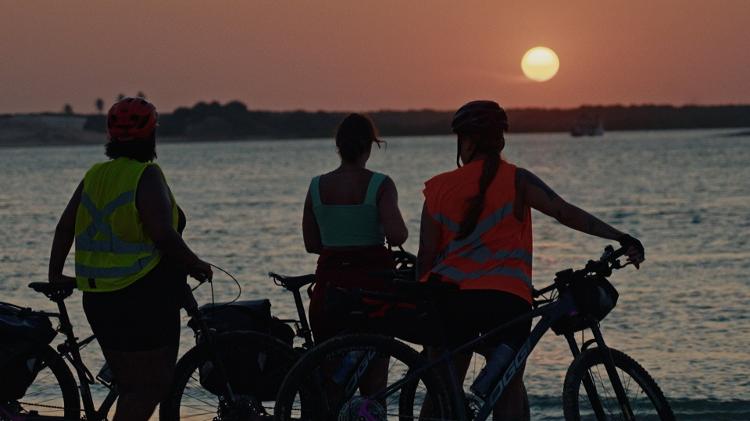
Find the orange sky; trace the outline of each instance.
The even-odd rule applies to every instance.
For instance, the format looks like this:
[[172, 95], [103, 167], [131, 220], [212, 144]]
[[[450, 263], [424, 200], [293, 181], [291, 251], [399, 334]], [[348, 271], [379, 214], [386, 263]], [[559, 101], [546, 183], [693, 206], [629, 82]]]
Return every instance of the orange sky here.
[[[0, 0], [0, 112], [57, 111], [68, 101], [79, 112], [93, 112], [95, 98], [103, 97], [108, 105], [119, 91], [131, 95], [142, 89], [163, 111], [202, 100], [242, 100], [252, 109], [363, 110], [420, 108], [453, 109], [469, 98], [492, 98], [509, 107], [533, 106], [552, 107], [620, 103], [750, 103], [750, 0], [746, 0], [450, 1], [371, 0], [271, 1], [208, 0], [54, 1]], [[561, 60], [560, 73], [547, 83], [525, 81], [519, 63], [524, 51], [539, 44], [555, 49]]]

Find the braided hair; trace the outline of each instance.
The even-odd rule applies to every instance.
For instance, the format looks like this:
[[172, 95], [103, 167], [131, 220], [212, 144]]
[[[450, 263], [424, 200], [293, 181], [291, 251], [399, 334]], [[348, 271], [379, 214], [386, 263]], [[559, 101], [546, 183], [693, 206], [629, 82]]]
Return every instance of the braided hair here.
[[456, 240], [464, 239], [474, 231], [485, 204], [486, 193], [497, 173], [500, 162], [500, 153], [504, 143], [503, 131], [508, 129], [507, 116], [504, 110], [494, 101], [473, 101], [464, 105], [455, 113], [452, 125], [453, 130], [459, 137], [457, 163], [458, 167], [461, 147], [460, 140], [463, 136], [470, 136], [475, 143], [475, 149], [469, 161], [478, 153], [486, 156], [479, 181], [479, 193], [467, 201], [467, 207], [460, 225]]

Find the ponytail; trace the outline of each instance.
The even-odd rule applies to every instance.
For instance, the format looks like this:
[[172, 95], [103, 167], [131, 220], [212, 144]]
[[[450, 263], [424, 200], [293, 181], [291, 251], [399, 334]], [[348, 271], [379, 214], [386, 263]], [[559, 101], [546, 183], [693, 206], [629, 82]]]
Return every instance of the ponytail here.
[[368, 116], [362, 114], [352, 113], [347, 116], [339, 125], [335, 138], [339, 153], [343, 161], [348, 162], [354, 162], [365, 153], [369, 151], [374, 142], [378, 147], [384, 142], [377, 138], [378, 134], [374, 124]]
[[502, 143], [497, 140], [502, 140], [502, 132], [499, 139], [497, 131], [491, 131], [487, 132], [479, 133], [476, 152], [487, 154], [483, 163], [482, 172], [479, 181], [479, 193], [467, 201], [467, 207], [457, 235], [455, 240], [462, 240], [471, 234], [475, 229], [484, 207], [487, 190], [497, 174], [500, 162], [500, 148]]

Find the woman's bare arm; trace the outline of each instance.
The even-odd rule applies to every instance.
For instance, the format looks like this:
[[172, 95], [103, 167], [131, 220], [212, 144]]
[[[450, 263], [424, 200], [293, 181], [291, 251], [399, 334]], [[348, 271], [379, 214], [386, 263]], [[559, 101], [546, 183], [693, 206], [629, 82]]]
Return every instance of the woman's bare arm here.
[[[538, 177], [534, 174], [527, 170], [519, 168], [517, 172], [519, 191], [525, 205], [533, 208], [555, 219], [564, 225], [576, 230], [592, 235], [622, 242], [627, 235], [580, 208], [567, 202], [558, 195]], [[638, 264], [644, 260], [644, 254], [639, 241], [638, 246], [629, 248], [627, 253], [631, 261]]]
[[408, 231], [398, 206], [398, 196], [395, 184], [389, 177], [386, 177], [382, 184], [379, 192], [378, 205], [379, 216], [387, 242], [392, 246], [400, 246], [405, 242], [408, 236]]
[[52, 246], [50, 254], [48, 276], [49, 282], [58, 282], [67, 279], [62, 274], [66, 259], [69, 253], [73, 243], [75, 235], [75, 223], [77, 210], [80, 200], [83, 188], [83, 181], [81, 181], [72, 196], [62, 214], [56, 227]]
[[145, 230], [159, 250], [184, 265], [190, 275], [198, 280], [211, 279], [212, 272], [209, 264], [201, 260], [187, 245], [172, 225], [172, 205], [168, 188], [160, 171], [157, 167], [149, 166], [144, 171], [138, 184], [136, 196], [136, 205]]
[[305, 248], [308, 253], [321, 254], [323, 247], [319, 227], [315, 218], [312, 203], [310, 192], [308, 191], [305, 201], [303, 213], [302, 227], [303, 229], [303, 237]]

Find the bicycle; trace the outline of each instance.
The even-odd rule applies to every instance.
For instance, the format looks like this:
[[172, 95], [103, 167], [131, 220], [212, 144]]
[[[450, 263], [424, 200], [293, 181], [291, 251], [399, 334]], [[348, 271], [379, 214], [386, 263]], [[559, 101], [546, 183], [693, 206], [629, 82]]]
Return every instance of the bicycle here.
[[[315, 345], [302, 300], [300, 289], [308, 285], [308, 292], [315, 280], [315, 275], [286, 276], [268, 272], [275, 284], [290, 291], [294, 298], [298, 319], [283, 319], [278, 322], [295, 325], [294, 336], [302, 340], [302, 345], [294, 347], [277, 339], [269, 332], [238, 330], [217, 334], [207, 321], [212, 311], [222, 307], [243, 307], [248, 310], [259, 305], [259, 301], [207, 304], [199, 308], [190, 294], [185, 307], [191, 319], [188, 324], [196, 330], [197, 345], [185, 353], [177, 363], [173, 387], [169, 397], [160, 406], [160, 418], [170, 420], [205, 415], [214, 420], [241, 419], [266, 419], [271, 417], [277, 392], [283, 378], [297, 360]], [[414, 266], [416, 257], [400, 249], [392, 251], [396, 270]], [[218, 368], [219, 373], [212, 376], [206, 374], [204, 369], [212, 365]], [[301, 415], [301, 402], [294, 405], [296, 414]], [[255, 361], [247, 361], [251, 355]], [[206, 336], [207, 332], [214, 334]]]
[[[64, 301], [75, 290], [75, 280], [70, 279], [60, 283], [37, 282], [28, 285], [33, 290], [43, 294], [58, 305], [58, 313], [20, 309], [28, 317], [60, 319], [56, 331], [64, 334], [65, 340], [55, 349], [48, 345], [37, 347], [27, 359], [34, 362], [34, 379], [20, 398], [7, 401], [0, 401], [0, 420], [62, 420], [85, 419], [91, 421], [106, 419], [118, 396], [117, 385], [106, 365], [94, 376], [82, 360], [80, 350], [96, 340], [94, 334], [79, 341], [74, 332]], [[213, 409], [214, 419], [247, 419], [247, 414], [268, 416], [259, 399], [232, 391], [232, 375], [228, 375], [220, 357], [222, 349], [230, 348], [238, 352], [264, 353], [271, 356], [268, 366], [273, 367], [276, 373], [256, 373], [271, 377], [281, 378], [296, 360], [300, 352], [313, 347], [312, 337], [302, 303], [300, 288], [313, 282], [314, 275], [289, 277], [271, 273], [275, 283], [293, 293], [300, 320], [279, 320], [296, 326], [295, 335], [303, 339], [303, 344], [297, 350], [266, 333], [247, 331], [217, 333], [204, 322], [207, 307], [199, 308], [192, 294], [192, 290], [186, 286], [186, 309], [196, 327], [196, 333], [206, 340], [188, 351], [178, 362], [175, 373], [176, 382], [171, 394], [160, 406], [160, 416], [164, 419], [179, 419], [183, 406], [187, 380], [191, 378], [185, 375], [188, 369], [202, 362], [210, 361], [220, 372], [218, 383], [223, 383], [225, 391], [221, 392], [220, 401]], [[107, 388], [107, 394], [97, 409], [90, 389], [93, 384], [100, 384]], [[234, 305], [242, 306], [242, 303], [220, 303], [215, 306]], [[73, 367], [78, 378], [77, 383], [68, 363]], [[194, 407], [191, 415], [201, 411]], [[196, 388], [192, 393], [198, 393], [200, 388]]]
[[[35, 360], [34, 380], [21, 398], [0, 403], [0, 420], [71, 420], [75, 419], [98, 420], [105, 420], [118, 395], [116, 384], [108, 378], [106, 368], [94, 377], [82, 360], [80, 350], [96, 340], [93, 335], [79, 341], [74, 332], [64, 301], [75, 290], [75, 279], [58, 283], [36, 282], [28, 285], [33, 290], [43, 294], [58, 305], [58, 313], [26, 309], [27, 315], [45, 318], [57, 318], [60, 323], [56, 331], [64, 334], [65, 340], [54, 349], [49, 345], [38, 347], [33, 355], [28, 356]], [[94, 404], [90, 386], [98, 383], [108, 388], [108, 393], [98, 408]], [[72, 365], [79, 379], [77, 383], [66, 361]]]
[[277, 322], [295, 325], [293, 336], [302, 339], [302, 344], [295, 348], [289, 343], [282, 341], [267, 331], [237, 330], [218, 332], [210, 324], [211, 314], [218, 308], [234, 307], [251, 311], [261, 302], [266, 300], [209, 304], [198, 307], [191, 293], [184, 307], [191, 318], [189, 324], [196, 332], [197, 344], [183, 355], [177, 362], [172, 390], [160, 406], [160, 420], [196, 419], [227, 420], [270, 419], [277, 390], [284, 376], [301, 355], [313, 346], [313, 339], [303, 304], [300, 289], [314, 282], [314, 275], [286, 276], [268, 272], [275, 284], [284, 288], [293, 294], [299, 319], [282, 319]]
[[[397, 419], [486, 420], [505, 390], [538, 342], [549, 329], [566, 338], [574, 359], [567, 371], [563, 387], [563, 407], [566, 420], [595, 419], [649, 419], [674, 420], [674, 415], [660, 388], [644, 368], [624, 353], [606, 345], [598, 324], [616, 304], [617, 292], [606, 279], [614, 270], [626, 267], [618, 259], [626, 251], [608, 246], [599, 261], [589, 261], [583, 269], [558, 271], [552, 284], [533, 293], [536, 303], [531, 311], [497, 327], [475, 339], [446, 351], [436, 359], [429, 361], [404, 342], [388, 336], [372, 334], [345, 335], [330, 339], [304, 355], [286, 376], [277, 397], [274, 419], [281, 421], [290, 419], [290, 402], [302, 400], [304, 413], [313, 413], [313, 420], [374, 420]], [[536, 317], [540, 318], [523, 344], [494, 375], [484, 399], [466, 394], [456, 378], [452, 360], [455, 355], [478, 350], [484, 343], [514, 324], [528, 321]], [[421, 317], [427, 320], [436, 315], [435, 298], [455, 291], [455, 286], [439, 283], [401, 283], [402, 293], [397, 295], [361, 291], [361, 297], [366, 299], [414, 304], [417, 309], [423, 304]], [[357, 388], [369, 365], [378, 358], [394, 359], [399, 367], [385, 385], [371, 393], [356, 394]], [[573, 333], [587, 329], [593, 333], [593, 338], [579, 345]], [[337, 382], [332, 375], [344, 371], [348, 361], [353, 361], [345, 379]]]

